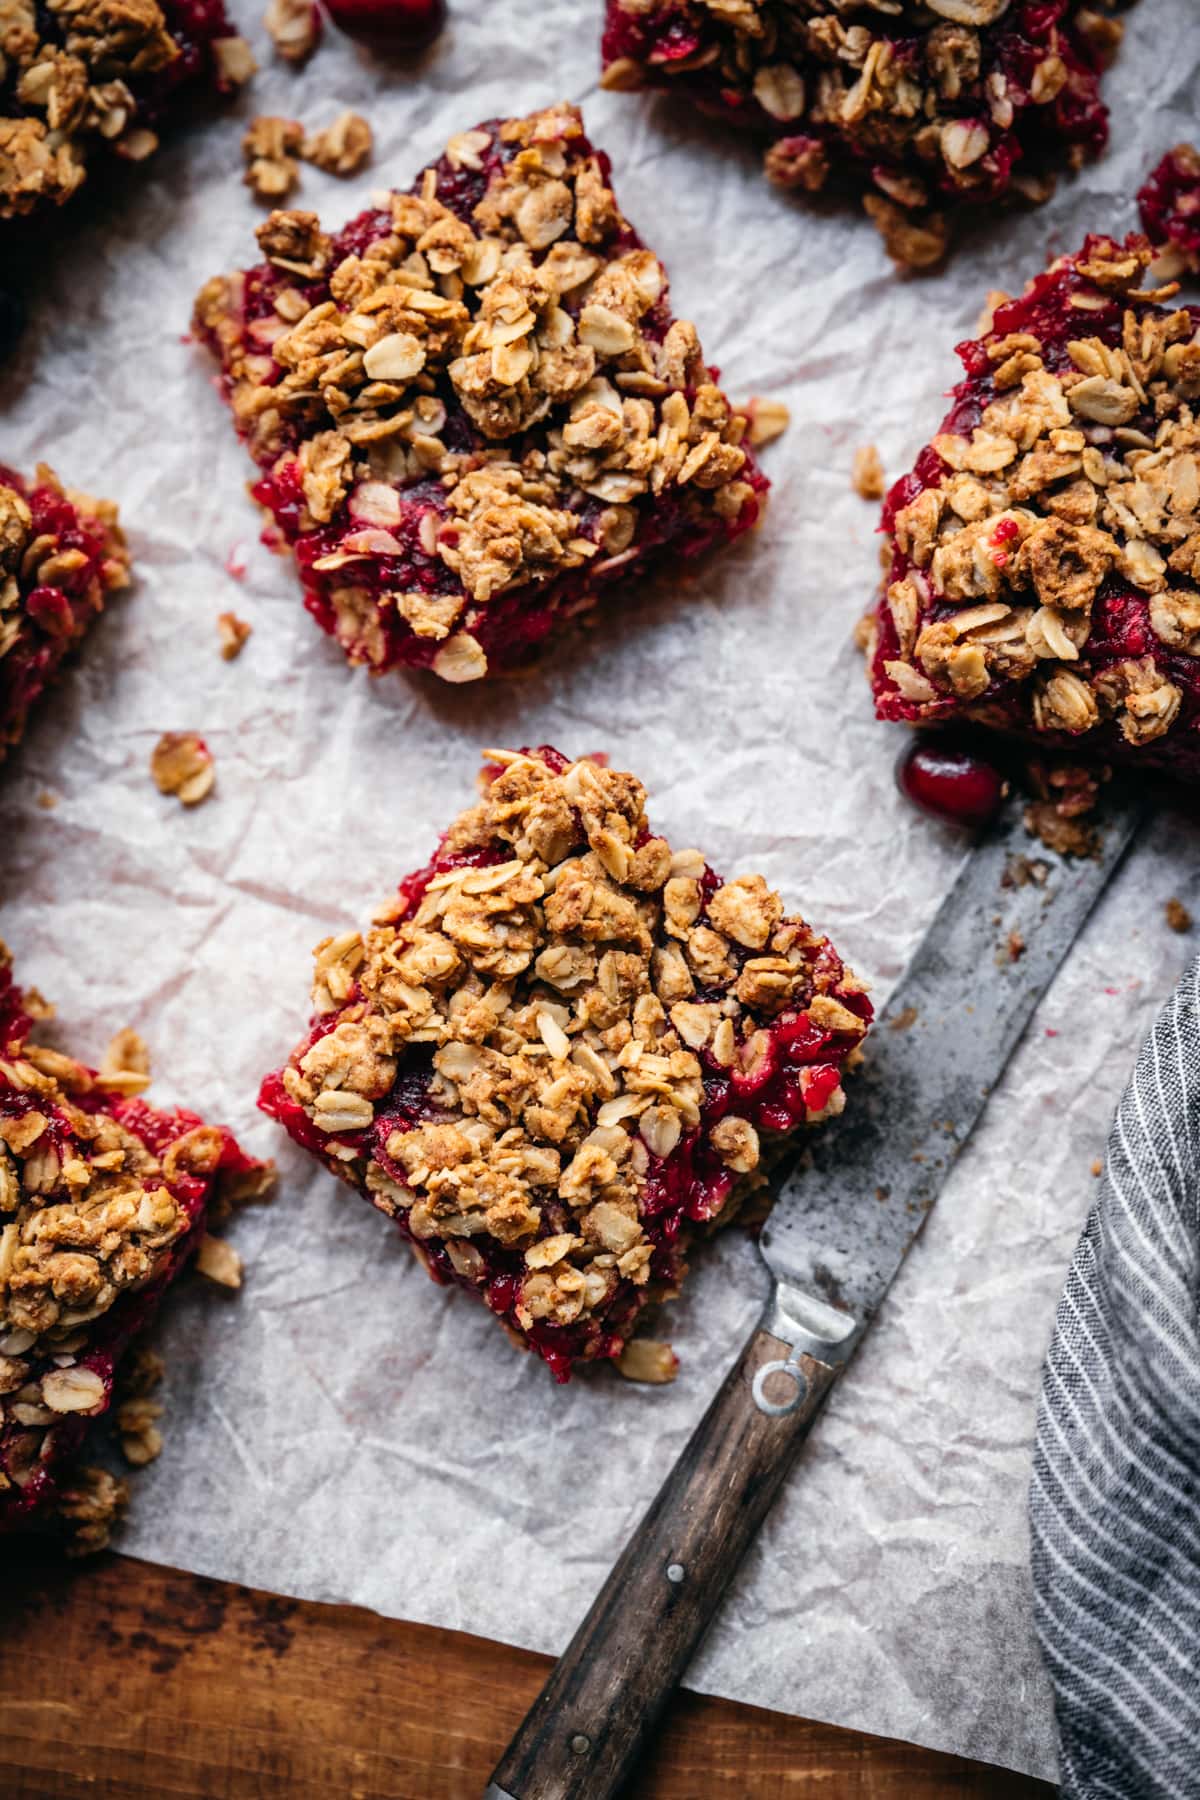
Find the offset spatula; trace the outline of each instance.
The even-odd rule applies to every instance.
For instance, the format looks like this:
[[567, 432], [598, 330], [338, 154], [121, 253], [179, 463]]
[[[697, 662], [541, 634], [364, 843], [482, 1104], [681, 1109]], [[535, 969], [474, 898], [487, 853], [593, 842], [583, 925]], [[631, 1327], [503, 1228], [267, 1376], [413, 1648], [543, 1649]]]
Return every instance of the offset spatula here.
[[484, 1800], [610, 1800], [625, 1781], [836, 1380], [857, 1347], [1041, 997], [1139, 826], [1143, 803], [1114, 785], [1107, 790], [1102, 845], [1095, 860], [1063, 861], [1031, 844], [1016, 807], [971, 854], [868, 1041], [868, 1061], [853, 1081], [846, 1114], [815, 1132], [786, 1171], [760, 1247], [773, 1281], [766, 1311], [496, 1769]]

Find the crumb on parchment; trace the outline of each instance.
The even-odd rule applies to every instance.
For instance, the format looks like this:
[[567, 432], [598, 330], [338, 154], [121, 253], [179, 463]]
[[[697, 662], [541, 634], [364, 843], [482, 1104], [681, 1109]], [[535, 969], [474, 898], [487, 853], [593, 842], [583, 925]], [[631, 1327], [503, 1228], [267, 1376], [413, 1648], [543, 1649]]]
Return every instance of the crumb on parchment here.
[[220, 652], [223, 659], [232, 660], [238, 656], [252, 632], [252, 626], [231, 611], [225, 611], [218, 616], [217, 624], [220, 643]]
[[184, 806], [193, 806], [204, 800], [214, 788], [215, 770], [211, 753], [203, 739], [196, 732], [165, 732], [158, 741], [150, 758], [151, 772], [160, 793], [175, 795]]
[[1172, 897], [1166, 901], [1164, 910], [1166, 921], [1171, 930], [1183, 934], [1191, 930], [1194, 922], [1191, 912], [1177, 897]]
[[866, 501], [882, 500], [886, 490], [886, 479], [877, 448], [873, 443], [858, 447], [854, 454], [852, 469], [852, 485], [856, 493]]
[[790, 411], [783, 402], [754, 395], [742, 410], [748, 422], [748, 437], [752, 447], [759, 448], [777, 439], [787, 429], [790, 422]]

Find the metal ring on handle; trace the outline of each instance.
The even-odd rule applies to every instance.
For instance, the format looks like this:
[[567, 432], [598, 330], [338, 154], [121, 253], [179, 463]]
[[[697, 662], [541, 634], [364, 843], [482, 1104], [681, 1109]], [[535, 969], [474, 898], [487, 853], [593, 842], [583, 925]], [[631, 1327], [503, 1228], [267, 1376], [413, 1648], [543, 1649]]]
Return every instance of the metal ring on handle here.
[[[802, 1353], [798, 1348], [794, 1348], [786, 1360], [775, 1360], [765, 1364], [757, 1371], [752, 1383], [752, 1396], [758, 1409], [768, 1416], [784, 1416], [794, 1411], [802, 1402], [808, 1390], [808, 1381], [799, 1365], [799, 1360]], [[793, 1394], [787, 1401], [773, 1401], [767, 1398], [765, 1388], [767, 1378], [776, 1373], [786, 1374], [792, 1379], [795, 1389]]]

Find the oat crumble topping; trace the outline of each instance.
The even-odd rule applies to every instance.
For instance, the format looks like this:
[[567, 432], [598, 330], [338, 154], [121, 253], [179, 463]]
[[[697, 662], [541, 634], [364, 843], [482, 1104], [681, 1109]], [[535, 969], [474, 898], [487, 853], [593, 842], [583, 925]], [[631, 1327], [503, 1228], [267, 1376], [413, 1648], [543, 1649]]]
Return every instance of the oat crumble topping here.
[[23, 733], [31, 709], [104, 604], [107, 595], [129, 584], [129, 560], [115, 505], [63, 487], [49, 466], [39, 465], [31, 482], [0, 462], [0, 763]]
[[61, 0], [0, 0], [0, 224], [64, 203], [84, 184], [92, 158], [111, 151], [131, 162], [145, 160], [158, 146], [158, 132], [178, 107], [185, 90], [206, 86], [225, 93], [248, 78], [255, 68], [247, 45], [231, 33], [220, 0]]
[[785, 1135], [843, 1109], [842, 1069], [853, 1066], [872, 1013], [863, 989], [826, 940], [793, 916], [758, 874], [722, 884], [696, 849], [675, 850], [646, 823], [644, 789], [633, 775], [542, 750], [487, 752], [481, 802], [457, 818], [428, 866], [403, 882], [370, 931], [327, 938], [315, 950], [314, 1025], [281, 1073], [267, 1077], [259, 1103], [301, 1143], [396, 1221], [434, 1277], [470, 1288], [564, 1379], [574, 1361], [618, 1356], [645, 1304], [678, 1288], [686, 1245], [700, 1224], [729, 1218], [763, 1183], [763, 1160]]
[[746, 418], [732, 409], [704, 362], [694, 326], [670, 315], [664, 268], [619, 212], [605, 158], [588, 144], [577, 109], [566, 104], [458, 134], [414, 186], [330, 237], [311, 211], [276, 211], [257, 231], [266, 263], [207, 283], [196, 302], [195, 329], [220, 358], [235, 422], [264, 474], [252, 491], [274, 521], [274, 538], [295, 548], [310, 609], [352, 660], [376, 671], [406, 662], [460, 683], [523, 661], [558, 622], [594, 604], [602, 587], [635, 574], [657, 556], [693, 557], [746, 531], [758, 520], [766, 485], [745, 442]]
[[[271, 1181], [271, 1167], [245, 1158], [226, 1129], [205, 1125], [192, 1112], [155, 1109], [131, 1092], [146, 1050], [134, 1033], [119, 1034], [105, 1060], [118, 1066], [98, 1073], [56, 1050], [28, 1041], [33, 1019], [47, 1011], [36, 995], [14, 987], [9, 952], [0, 944], [0, 1532], [60, 1503], [65, 1515], [88, 1527], [82, 1547], [98, 1547], [121, 1501], [120, 1486], [94, 1471], [69, 1472], [91, 1419], [109, 1409], [117, 1364], [198, 1242], [209, 1201], [220, 1187], [230, 1198], [257, 1197]], [[144, 1411], [121, 1422], [121, 1430], [153, 1454], [152, 1415]]]
[[1020, 299], [999, 305], [987, 333], [958, 347], [968, 373], [942, 430], [888, 497], [884, 514], [892, 561], [868, 650], [879, 716], [918, 722], [962, 715], [1108, 757], [1163, 765], [1193, 779], [1200, 770], [1200, 594], [1200, 307], [1170, 307], [1176, 288], [1144, 286], [1152, 252], [1146, 239], [1090, 237], [1079, 255], [1057, 259]]
[[706, 113], [771, 140], [765, 154], [766, 174], [776, 185], [812, 194], [834, 184], [865, 191], [864, 205], [898, 264], [926, 268], [944, 257], [953, 216], [1009, 198], [1040, 204], [1053, 192], [1055, 169], [1099, 153], [1107, 138], [1107, 111], [1100, 99], [1100, 74], [1119, 44], [1123, 27], [1112, 16], [1113, 0], [825, 0], [607, 0], [603, 85], [624, 91], [652, 85], [687, 95]]

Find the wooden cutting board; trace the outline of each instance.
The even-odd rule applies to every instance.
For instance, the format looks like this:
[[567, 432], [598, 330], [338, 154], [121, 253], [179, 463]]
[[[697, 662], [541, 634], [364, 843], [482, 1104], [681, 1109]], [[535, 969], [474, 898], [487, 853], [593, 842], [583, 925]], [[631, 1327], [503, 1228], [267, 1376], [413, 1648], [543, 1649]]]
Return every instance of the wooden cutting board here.
[[[50, 1551], [7, 1543], [0, 1549], [0, 1795], [9, 1800], [364, 1800], [479, 1800], [493, 1764], [546, 1677], [549, 1659], [449, 1631], [388, 1621], [363, 1610], [301, 1603], [111, 1555], [68, 1565]], [[1048, 1800], [1052, 1787], [977, 1764], [740, 1705], [683, 1694], [677, 1698], [650, 1763], [639, 1773], [629, 1800], [940, 1800], [967, 1795], [999, 1800]]]

